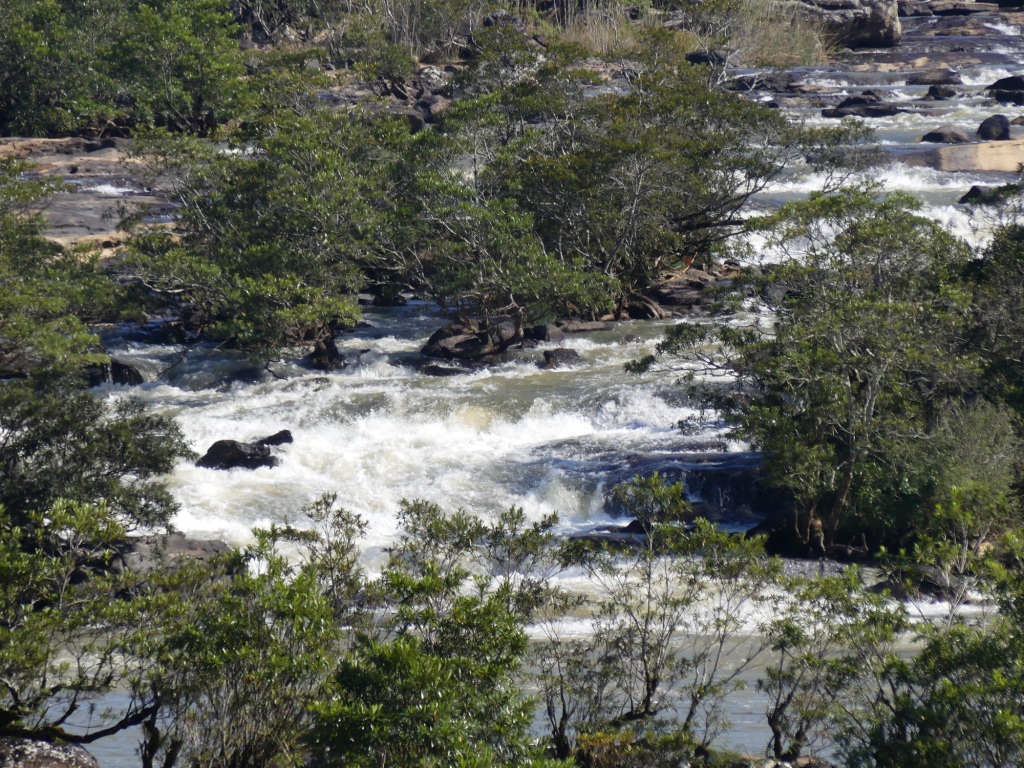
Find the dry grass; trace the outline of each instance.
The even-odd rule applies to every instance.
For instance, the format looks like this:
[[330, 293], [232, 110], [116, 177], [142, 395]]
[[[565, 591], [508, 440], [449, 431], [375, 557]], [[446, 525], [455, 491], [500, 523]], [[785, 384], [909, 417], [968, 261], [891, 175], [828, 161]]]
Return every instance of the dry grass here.
[[811, 66], [828, 63], [836, 47], [822, 27], [802, 14], [796, 4], [777, 0], [739, 0], [737, 11], [739, 17], [732, 28], [727, 47], [737, 52], [746, 66], [773, 67]]

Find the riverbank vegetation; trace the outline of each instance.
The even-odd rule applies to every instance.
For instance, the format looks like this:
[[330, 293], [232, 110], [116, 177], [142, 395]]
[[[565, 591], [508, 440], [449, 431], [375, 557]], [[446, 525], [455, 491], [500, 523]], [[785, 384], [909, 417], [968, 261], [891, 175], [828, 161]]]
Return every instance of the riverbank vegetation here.
[[[725, 700], [751, 684], [763, 697], [765, 753], [783, 761], [824, 753], [851, 766], [1017, 766], [1023, 749], [1021, 541], [1021, 224], [1012, 207], [980, 253], [917, 214], [912, 198], [844, 182], [870, 158], [861, 129], [810, 130], [724, 89], [716, 51], [740, 52], [790, 18], [773, 6], [751, 33], [752, 4], [485, 7], [457, 2], [90, 2], [15, 0], [0, 8], [0, 133], [133, 137], [138, 178], [169, 191], [171, 222], [125, 210], [130, 239], [111, 260], [45, 240], [40, 208], [56, 188], [13, 160], [0, 164], [0, 735], [88, 743], [137, 725], [144, 767], [652, 765], [727, 765]], [[735, 257], [755, 235], [772, 261], [731, 270], [704, 316], [673, 326], [656, 354], [636, 370], [672, 369], [693, 397], [764, 455], [764, 481], [783, 509], [761, 536], [730, 535], [695, 517], [681, 486], [654, 475], [614, 489], [612, 501], [637, 521], [630, 535], [561, 540], [554, 516], [531, 523], [520, 509], [485, 516], [411, 500], [398, 511], [399, 535], [374, 576], [361, 570], [363, 520], [326, 496], [293, 523], [254, 532], [251, 546], [203, 561], [127, 566], [126, 533], [168, 528], [176, 503], [159, 479], [190, 454], [175, 423], [129, 400], [111, 409], [86, 387], [109, 363], [91, 329], [156, 316], [184, 345], [222, 344], [264, 363], [314, 350], [308, 364], [328, 369], [340, 362], [334, 339], [358, 323], [360, 293], [386, 304], [412, 293], [431, 300], [452, 324], [441, 333], [443, 355], [481, 361], [522, 342], [528, 328], [562, 318], [663, 318], [652, 285]], [[794, 167], [822, 170], [830, 182], [806, 201], [752, 212], [749, 201]], [[791, 577], [775, 554], [872, 560], [883, 578], [870, 589], [857, 567], [828, 576]], [[70, 725], [112, 690], [127, 691], [128, 703], [79, 731]], [[942, 600], [941, 616], [914, 616], [915, 601], [929, 594]], [[587, 596], [563, 589], [565, 575], [587, 577]]]

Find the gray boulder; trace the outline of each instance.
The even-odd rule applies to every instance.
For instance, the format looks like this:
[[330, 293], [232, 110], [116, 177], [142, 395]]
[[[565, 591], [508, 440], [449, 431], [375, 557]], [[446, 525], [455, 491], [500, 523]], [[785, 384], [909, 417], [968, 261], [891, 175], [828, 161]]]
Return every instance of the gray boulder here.
[[585, 361], [575, 350], [563, 348], [559, 348], [552, 350], [548, 350], [544, 352], [544, 362], [542, 367], [546, 369], [551, 369], [568, 367], [581, 364]]
[[0, 741], [0, 768], [99, 768], [99, 764], [93, 755], [81, 746], [70, 744], [61, 744], [16, 737], [2, 737]]
[[794, 0], [805, 16], [822, 25], [830, 36], [840, 45], [852, 48], [889, 48], [899, 44], [902, 34], [897, 0]]
[[957, 126], [950, 124], [946, 124], [924, 135], [921, 140], [923, 142], [948, 144], [961, 143], [967, 143], [975, 141], [975, 137], [966, 130]]
[[983, 121], [977, 130], [978, 135], [984, 140], [993, 141], [1003, 141], [1011, 139], [1010, 126], [1010, 120], [1004, 115], [999, 114], [990, 117]]

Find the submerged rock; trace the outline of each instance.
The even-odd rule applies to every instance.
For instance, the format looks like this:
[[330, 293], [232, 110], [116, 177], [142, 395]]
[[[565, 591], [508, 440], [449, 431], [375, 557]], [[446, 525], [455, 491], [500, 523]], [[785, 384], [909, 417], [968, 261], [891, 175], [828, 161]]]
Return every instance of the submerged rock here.
[[583, 364], [584, 360], [575, 350], [562, 348], [551, 350], [544, 351], [544, 361], [542, 367], [548, 369], [562, 368], [577, 365]]

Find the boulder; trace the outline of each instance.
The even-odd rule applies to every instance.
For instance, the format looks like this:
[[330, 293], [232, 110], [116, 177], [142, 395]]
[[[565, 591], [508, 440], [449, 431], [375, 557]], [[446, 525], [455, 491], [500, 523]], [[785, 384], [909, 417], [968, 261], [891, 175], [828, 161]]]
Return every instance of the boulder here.
[[204, 455], [195, 464], [199, 467], [222, 470], [240, 468], [250, 469], [276, 467], [280, 461], [271, 454], [271, 447], [294, 442], [289, 430], [282, 431], [263, 439], [248, 443], [232, 440], [220, 440], [213, 443]]
[[1009, 184], [995, 187], [976, 185], [972, 186], [969, 191], [958, 200], [958, 204], [989, 205], [999, 203], [1011, 196], [1019, 194], [1022, 190], [1022, 185]]
[[287, 428], [255, 442], [256, 444], [266, 446], [278, 446], [286, 444], [292, 444], [294, 440], [292, 433]]
[[899, 13], [900, 17], [925, 17], [934, 15], [927, 2], [923, 2], [918, 0], [899, 0], [898, 5]]
[[42, 741], [16, 737], [1, 737], [0, 742], [0, 768], [100, 768], [96, 758], [84, 748], [78, 745]]
[[920, 100], [925, 101], [942, 101], [956, 98], [959, 94], [957, 90], [948, 86], [932, 85], [925, 96]]
[[138, 368], [131, 364], [112, 358], [110, 364], [110, 376], [112, 383], [120, 385], [135, 386], [145, 383], [145, 380]]
[[685, 60], [691, 64], [717, 66], [726, 66], [729, 62], [729, 54], [725, 51], [712, 49], [695, 51], [685, 54]]
[[532, 341], [557, 343], [563, 341], [565, 337], [564, 331], [555, 325], [547, 324], [545, 325], [538, 325], [525, 330], [524, 333], [524, 338]]
[[552, 350], [548, 350], [544, 352], [544, 361], [542, 365], [543, 369], [553, 369], [573, 366], [582, 364], [584, 360], [575, 350], [563, 348], [559, 348]]
[[433, 357], [439, 357], [447, 359], [460, 358], [476, 358], [484, 356], [495, 350], [488, 334], [480, 329], [476, 323], [452, 323], [439, 329], [432, 334], [422, 349], [420, 353]]
[[844, 106], [822, 110], [822, 116], [829, 118], [859, 117], [864, 118], [876, 118], [889, 117], [909, 111], [890, 104], [864, 104], [862, 105]]
[[1024, 91], [1024, 76], [1018, 75], [1014, 75], [1000, 79], [985, 88], [986, 91], [998, 90], [1005, 91]]
[[309, 365], [318, 370], [331, 371], [339, 369], [346, 365], [345, 359], [338, 348], [333, 338], [325, 340], [317, 341], [312, 352], [310, 354], [307, 359]]
[[995, 3], [976, 2], [975, 0], [930, 0], [929, 5], [934, 15], [943, 16], [961, 16], [985, 13], [995, 13], [999, 11], [999, 6]]
[[172, 566], [181, 561], [195, 561], [206, 562], [230, 552], [231, 547], [221, 540], [193, 539], [177, 533], [172, 534], [131, 537], [125, 539], [119, 547], [118, 555], [113, 564], [114, 570], [123, 570], [145, 577], [159, 567]]
[[899, 18], [898, 0], [796, 0], [796, 4], [804, 15], [822, 26], [830, 37], [839, 45], [851, 48], [888, 48], [898, 45], [902, 36], [902, 29]]
[[1001, 104], [1006, 105], [1024, 106], [1024, 91], [1020, 90], [1005, 89], [989, 89], [988, 95]]
[[991, 116], [983, 121], [977, 129], [978, 136], [987, 141], [1005, 141], [1010, 140], [1010, 120], [1004, 115], [999, 114]]
[[901, 159], [906, 165], [931, 167], [936, 170], [951, 172], [1000, 172], [1015, 173], [1024, 159], [1024, 140], [1005, 141], [950, 145], [939, 147], [913, 155], [905, 155]]
[[908, 77], [907, 84], [912, 86], [917, 85], [964, 85], [960, 76], [956, 71], [948, 69], [935, 69], [914, 73]]
[[960, 127], [950, 124], [945, 124], [921, 137], [921, 142], [932, 143], [952, 144], [961, 143], [969, 143], [976, 140], [974, 136], [966, 130]]

